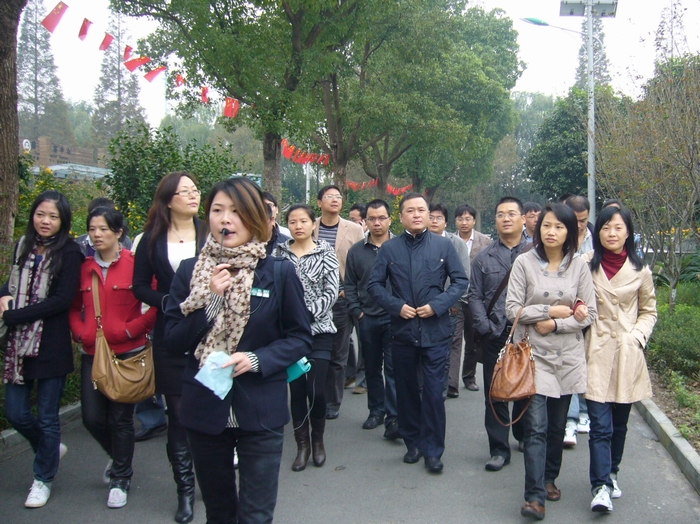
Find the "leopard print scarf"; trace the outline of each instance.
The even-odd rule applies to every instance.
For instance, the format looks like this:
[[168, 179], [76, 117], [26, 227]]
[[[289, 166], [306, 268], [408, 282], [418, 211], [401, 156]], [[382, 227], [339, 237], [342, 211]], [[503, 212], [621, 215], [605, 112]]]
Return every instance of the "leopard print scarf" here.
[[212, 292], [209, 286], [215, 265], [225, 263], [230, 264], [232, 284], [224, 294], [225, 304], [219, 311], [211, 328], [196, 348], [195, 355], [199, 360], [199, 366], [202, 367], [210, 353], [217, 351], [226, 351], [229, 355], [236, 351], [250, 315], [250, 303], [255, 269], [260, 259], [266, 258], [265, 243], [254, 240], [234, 248], [222, 248], [210, 234], [194, 268], [190, 284], [190, 295], [180, 306], [181, 312], [186, 316], [199, 309], [203, 309], [210, 303]]

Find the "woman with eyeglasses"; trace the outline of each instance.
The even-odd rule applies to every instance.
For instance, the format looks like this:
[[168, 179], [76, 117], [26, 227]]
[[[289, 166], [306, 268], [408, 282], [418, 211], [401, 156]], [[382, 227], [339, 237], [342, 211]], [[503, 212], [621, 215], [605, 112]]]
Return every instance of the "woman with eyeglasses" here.
[[[258, 186], [247, 178], [224, 180], [213, 187], [206, 200], [205, 209], [210, 233], [198, 258], [183, 262], [177, 271], [166, 308], [165, 335], [169, 348], [188, 358], [183, 380], [181, 422], [187, 428], [199, 484], [209, 523], [271, 523], [276, 503], [285, 424], [289, 421], [287, 368], [311, 351], [311, 327], [305, 306], [303, 289], [292, 264], [266, 255], [266, 242], [270, 239], [269, 212]], [[219, 359], [219, 371], [234, 379], [229, 389], [223, 388], [216, 394], [197, 376], [210, 358]], [[235, 449], [239, 456], [238, 487], [233, 462]]]
[[[183, 373], [187, 360], [186, 356], [172, 354], [164, 341], [164, 313], [174, 275], [182, 261], [198, 256], [204, 238], [199, 232], [200, 222], [197, 216], [200, 205], [200, 193], [193, 175], [186, 172], [172, 172], [162, 178], [157, 187], [153, 204], [149, 210], [144, 232], [136, 250], [133, 283], [135, 298], [159, 310], [153, 336], [153, 344], [157, 392], [165, 396], [168, 416], [167, 455], [171, 465], [178, 495], [178, 506], [175, 516], [175, 522], [186, 523], [193, 519], [195, 481], [191, 456], [185, 430], [179, 422]], [[157, 289], [152, 289], [153, 278], [157, 280]]]
[[560, 471], [562, 456], [562, 445], [571, 395], [586, 392], [586, 364], [583, 331], [596, 317], [595, 294], [589, 269], [582, 258], [576, 255], [578, 233], [576, 216], [570, 208], [562, 204], [548, 204], [541, 213], [536, 226], [531, 250], [519, 256], [514, 262], [508, 284], [506, 300], [506, 313], [511, 322], [521, 315], [513, 337], [514, 344], [528, 336], [535, 364], [535, 384], [536, 390], [523, 417], [524, 425], [525, 503], [521, 509], [521, 515], [539, 520], [545, 519], [545, 501], [559, 501], [561, 492], [554, 483]]
[[[311, 325], [313, 336], [312, 352], [309, 357], [312, 362], [311, 371], [290, 383], [292, 417], [297, 448], [297, 455], [292, 465], [292, 471], [303, 471], [312, 452], [314, 465], [320, 467], [325, 463], [326, 455], [323, 439], [325, 430], [326, 401], [325, 388], [334, 335], [337, 331], [333, 321], [332, 309], [338, 297], [339, 283], [339, 262], [334, 249], [326, 241], [313, 239], [316, 217], [311, 207], [305, 204], [295, 204], [289, 208], [285, 219], [293, 238], [278, 246], [275, 254], [293, 262], [304, 289], [304, 302], [313, 320]], [[308, 434], [311, 425], [311, 442]]]

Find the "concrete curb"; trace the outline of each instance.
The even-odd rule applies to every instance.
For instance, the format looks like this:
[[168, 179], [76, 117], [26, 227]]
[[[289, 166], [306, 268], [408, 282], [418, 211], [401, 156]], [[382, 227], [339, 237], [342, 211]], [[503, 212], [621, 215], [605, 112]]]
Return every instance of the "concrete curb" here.
[[636, 408], [655, 433], [662, 444], [667, 450], [681, 470], [698, 493], [700, 493], [700, 456], [692, 445], [684, 438], [680, 434], [673, 424], [652, 400], [647, 399], [635, 403]]
[[[22, 451], [28, 446], [28, 442], [14, 429], [10, 429], [0, 432], [0, 461], [15, 455], [17, 453]], [[62, 426], [81, 418], [80, 402], [63, 407], [59, 410], [59, 414]]]

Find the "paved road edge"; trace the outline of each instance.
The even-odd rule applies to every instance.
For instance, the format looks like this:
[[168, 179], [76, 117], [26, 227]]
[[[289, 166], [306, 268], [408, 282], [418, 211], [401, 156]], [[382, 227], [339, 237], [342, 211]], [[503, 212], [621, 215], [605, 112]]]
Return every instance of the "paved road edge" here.
[[647, 399], [635, 403], [637, 410], [652, 429], [678, 466], [698, 493], [700, 494], [700, 456], [695, 449], [679, 432], [670, 420], [658, 407], [652, 400]]
[[[0, 461], [9, 458], [22, 451], [28, 446], [28, 442], [14, 429], [8, 429], [0, 432]], [[81, 415], [80, 402], [63, 407], [59, 410], [59, 414], [62, 426], [74, 421], [80, 419]]]

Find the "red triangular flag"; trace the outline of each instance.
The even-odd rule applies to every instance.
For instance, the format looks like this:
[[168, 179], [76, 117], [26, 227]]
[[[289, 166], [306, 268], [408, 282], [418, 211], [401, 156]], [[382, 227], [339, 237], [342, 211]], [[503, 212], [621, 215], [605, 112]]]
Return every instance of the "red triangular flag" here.
[[225, 104], [224, 113], [223, 111], [224, 116], [225, 116], [229, 118], [233, 118], [234, 108], [233, 109], [235, 99], [230, 97], [226, 97]]
[[124, 52], [123, 59], [125, 62], [129, 60], [131, 56], [133, 49], [132, 47], [127, 45], [125, 48]]
[[184, 78], [181, 74], [177, 74], [176, 79], [176, 86], [180, 86], [184, 84], [185, 83], [185, 79]]
[[131, 72], [134, 72], [137, 68], [150, 62], [152, 60], [148, 57], [141, 57], [132, 59], [124, 63], [125, 67]]
[[93, 23], [86, 18], [83, 21], [83, 22], [79, 31], [79, 35], [78, 36], [80, 40], [84, 40], [86, 37], [90, 26]]
[[99, 50], [101, 51], [105, 51], [110, 45], [114, 38], [113, 36], [108, 33], [105, 33], [105, 35], [101, 44], [100, 45]]
[[166, 69], [166, 66], [160, 66], [145, 74], [144, 77], [147, 81], [152, 82], [155, 77], [159, 74]]
[[65, 3], [59, 2], [56, 6], [44, 19], [41, 23], [48, 31], [52, 33], [55, 29], [60, 21], [65, 11], [68, 7]]
[[201, 97], [201, 101], [206, 104], [208, 104], [209, 100], [208, 95], [209, 88], [205, 86], [202, 87]]

